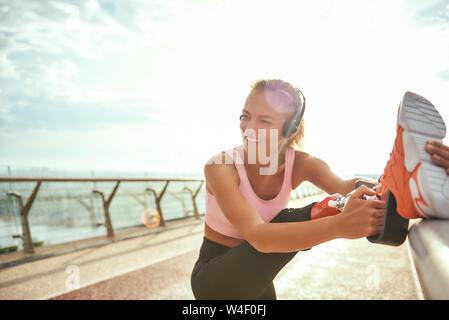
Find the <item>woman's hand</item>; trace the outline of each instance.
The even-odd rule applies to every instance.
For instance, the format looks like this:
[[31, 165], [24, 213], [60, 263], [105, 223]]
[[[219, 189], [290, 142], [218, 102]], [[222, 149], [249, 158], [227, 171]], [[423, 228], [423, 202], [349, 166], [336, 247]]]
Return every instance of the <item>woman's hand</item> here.
[[366, 200], [362, 198], [363, 194], [372, 196], [377, 194], [376, 192], [364, 185], [363, 185], [350, 193], [350, 197], [343, 211], [334, 218], [338, 221], [339, 232], [343, 238], [354, 239], [375, 235], [380, 233], [382, 230], [384, 216], [384, 212], [386, 205], [385, 201], [379, 200]]
[[445, 169], [447, 174], [449, 174], [449, 147], [441, 143], [442, 142], [434, 141], [431, 140], [426, 143], [426, 151], [431, 154], [431, 157], [434, 163], [444, 168]]

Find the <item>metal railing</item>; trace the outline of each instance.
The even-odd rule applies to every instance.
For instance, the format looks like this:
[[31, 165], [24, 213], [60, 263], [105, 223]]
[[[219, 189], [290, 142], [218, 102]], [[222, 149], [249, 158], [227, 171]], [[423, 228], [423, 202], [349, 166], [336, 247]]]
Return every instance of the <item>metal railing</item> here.
[[449, 236], [449, 220], [437, 219], [419, 219], [415, 220], [409, 230], [408, 237], [414, 264], [418, 275], [421, 288], [425, 299], [440, 300], [445, 300], [449, 299]]
[[[198, 182], [198, 186], [195, 188], [184, 187], [183, 191], [188, 192], [192, 203], [194, 217], [200, 220], [200, 215], [196, 201], [198, 195], [204, 184], [204, 179], [200, 178], [181, 178], [177, 179], [167, 178], [116, 178], [112, 177], [106, 178], [91, 177], [87, 178], [61, 177], [30, 177], [8, 176], [0, 176], [0, 183], [5, 182], [36, 182], [24, 204], [24, 196], [18, 192], [6, 192], [7, 197], [11, 197], [16, 199], [18, 204], [22, 233], [13, 235], [13, 238], [21, 238], [23, 247], [25, 253], [34, 253], [35, 251], [30, 229], [29, 216], [31, 209], [43, 182], [111, 182], [115, 183], [110, 193], [106, 194], [94, 187], [92, 190], [92, 195], [98, 195], [101, 200], [104, 218], [104, 223], [93, 223], [97, 225], [103, 225], [106, 229], [106, 237], [114, 238], [114, 231], [111, 218], [110, 209], [111, 203], [116, 195], [119, 187], [122, 182], [166, 182], [159, 193], [153, 188], [146, 187], [141, 193], [129, 193], [138, 201], [137, 195], [152, 195], [155, 202], [156, 208], [160, 215], [160, 227], [166, 227], [166, 222], [161, 204], [163, 198], [170, 183], [177, 182]], [[291, 195], [291, 199], [299, 199], [323, 193], [320, 189], [309, 183], [305, 182], [301, 187], [293, 191]], [[66, 195], [61, 197], [56, 196], [42, 197], [39, 199], [48, 200], [57, 200], [61, 198], [75, 199], [88, 211], [92, 210], [92, 205], [89, 205], [83, 200], [88, 196], [84, 195]]]
[[102, 202], [103, 211], [107, 237], [114, 237], [114, 230], [112, 226], [111, 215], [109, 210], [111, 203], [115, 196], [118, 188], [121, 182], [165, 182], [163, 189], [159, 194], [152, 188], [146, 188], [144, 192], [151, 193], [154, 197], [156, 206], [161, 218], [159, 226], [165, 227], [166, 223], [161, 205], [161, 201], [170, 182], [199, 182], [198, 187], [194, 190], [184, 186], [184, 190], [190, 193], [193, 206], [193, 212], [196, 219], [200, 219], [200, 215], [196, 203], [196, 198], [204, 182], [204, 179], [167, 179], [133, 178], [72, 178], [50, 177], [0, 177], [0, 182], [36, 182], [32, 191], [25, 203], [22, 195], [16, 192], [7, 192], [7, 196], [16, 198], [19, 205], [20, 221], [22, 230], [22, 234], [13, 236], [13, 237], [22, 239], [24, 252], [31, 253], [35, 252], [30, 230], [29, 218], [29, 214], [35, 199], [41, 186], [42, 182], [115, 182], [114, 188], [110, 194], [105, 195], [104, 192], [94, 189], [91, 193], [99, 195]]

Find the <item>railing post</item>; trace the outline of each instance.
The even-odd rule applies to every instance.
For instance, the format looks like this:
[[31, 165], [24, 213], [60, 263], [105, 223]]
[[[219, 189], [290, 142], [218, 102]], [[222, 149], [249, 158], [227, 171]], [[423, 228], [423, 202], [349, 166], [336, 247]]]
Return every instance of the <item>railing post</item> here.
[[196, 219], [200, 219], [200, 218], [196, 203], [196, 198], [203, 184], [203, 181], [201, 181], [201, 182], [195, 193], [189, 188], [188, 187], [184, 187], [184, 190], [190, 191], [189, 192], [191, 196], [194, 209], [194, 214]]
[[97, 190], [93, 190], [93, 193], [96, 193], [100, 195], [103, 203], [104, 212], [105, 220], [105, 224], [107, 231], [107, 236], [110, 237], [114, 237], [114, 233], [110, 216], [109, 207], [112, 200], [115, 195], [116, 192], [120, 183], [120, 179], [116, 184], [112, 192], [108, 198], [109, 199], [105, 199], [103, 192]]
[[160, 202], [167, 188], [170, 181], [171, 180], [167, 180], [165, 185], [163, 189], [159, 195], [157, 195], [157, 193], [154, 189], [150, 188], [147, 188], [146, 191], [148, 191], [152, 192], [155, 198], [157, 209], [160, 215], [160, 225], [161, 227], [165, 227], [166, 226], [162, 211], [160, 204]]
[[21, 222], [22, 232], [21, 238], [23, 242], [24, 252], [27, 253], [35, 253], [34, 246], [32, 240], [29, 224], [28, 216], [32, 205], [39, 189], [42, 181], [38, 181], [26, 203], [24, 207], [23, 202], [21, 195], [14, 193], [7, 193], [8, 196], [14, 196], [18, 199], [19, 205]]

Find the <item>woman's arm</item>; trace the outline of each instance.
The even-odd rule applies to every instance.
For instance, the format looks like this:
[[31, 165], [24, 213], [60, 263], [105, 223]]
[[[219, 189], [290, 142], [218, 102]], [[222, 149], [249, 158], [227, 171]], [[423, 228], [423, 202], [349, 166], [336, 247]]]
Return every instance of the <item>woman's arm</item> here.
[[[437, 141], [429, 141], [426, 145], [425, 149], [431, 156], [433, 162], [437, 165], [445, 169], [447, 174], [449, 174], [449, 146]], [[355, 184], [357, 180], [361, 180], [375, 184], [379, 183], [375, 180], [363, 177], [356, 177], [349, 179], [340, 181], [339, 189], [342, 190], [338, 193], [345, 195], [351, 191], [355, 188]], [[326, 169], [323, 170], [324, 175], [332, 176], [332, 173], [325, 173]]]
[[343, 191], [338, 193], [345, 195], [350, 192], [354, 190], [357, 181], [360, 180], [377, 185], [379, 184], [377, 180], [372, 179], [364, 177], [354, 177], [343, 181], [341, 189]]
[[[218, 164], [219, 162], [212, 161], [206, 165], [204, 171], [207, 182], [213, 192], [219, 206], [226, 217], [244, 238], [260, 252], [288, 252], [302, 250], [333, 239], [343, 237], [361, 237], [376, 234], [380, 232], [378, 225], [382, 224], [378, 217], [383, 214], [384, 202], [375, 200], [361, 200], [362, 193], [373, 194], [370, 190], [364, 186], [352, 195], [345, 208], [344, 212], [338, 215], [305, 222], [279, 223], [265, 223], [240, 191], [235, 177], [236, 173], [232, 164]], [[224, 163], [233, 163], [231, 159]]]
[[[433, 162], [437, 165], [445, 169], [447, 174], [449, 174], [449, 146], [437, 141], [429, 141], [426, 145], [425, 149], [431, 156]], [[363, 177], [356, 177], [347, 180], [343, 180], [341, 190], [348, 190], [352, 191], [355, 187], [356, 180], [361, 180], [375, 184], [379, 183], [375, 180]], [[344, 195], [347, 193], [343, 193], [339, 192]]]
[[[304, 160], [302, 165], [305, 166], [304, 171], [306, 174], [306, 179], [329, 194], [338, 193], [345, 195], [355, 189], [356, 181], [360, 179], [375, 184], [379, 183], [375, 180], [363, 177], [356, 177], [349, 179], [342, 179], [332, 172], [328, 164], [319, 158], [309, 157]], [[426, 150], [431, 156], [434, 163], [444, 168], [449, 175], [449, 146], [437, 141], [429, 141], [426, 145]]]
[[314, 157], [310, 157], [305, 159], [302, 165], [305, 166], [301, 169], [304, 170], [306, 180], [312, 183], [324, 191], [329, 194], [339, 193], [345, 195], [349, 193], [355, 189], [355, 185], [357, 180], [361, 179], [365, 181], [377, 184], [377, 181], [370, 179], [362, 177], [356, 177], [348, 179], [342, 179], [331, 170], [329, 165], [326, 162], [319, 158]]
[[362, 199], [363, 194], [374, 196], [375, 192], [363, 185], [352, 193], [344, 210], [338, 215], [330, 216], [314, 220], [303, 222], [275, 223], [258, 224], [253, 230], [263, 236], [259, 241], [265, 252], [288, 252], [306, 249], [327, 241], [339, 238], [355, 239], [377, 234], [381, 233], [385, 206], [385, 202], [378, 200], [366, 200]]
[[329, 194], [339, 193], [345, 195], [353, 190], [355, 186], [356, 179], [345, 180], [341, 178], [332, 171], [327, 163], [321, 159], [316, 157], [312, 157], [308, 156], [302, 163], [302, 169], [304, 173], [305, 179], [324, 191]]

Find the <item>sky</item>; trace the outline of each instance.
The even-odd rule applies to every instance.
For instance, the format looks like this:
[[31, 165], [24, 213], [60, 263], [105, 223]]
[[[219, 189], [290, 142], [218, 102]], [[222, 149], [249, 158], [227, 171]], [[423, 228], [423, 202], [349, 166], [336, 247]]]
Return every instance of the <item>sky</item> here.
[[424, 0], [384, 1], [339, 0], [309, 1], [236, 1], [232, 0], [114, 1], [95, 0], [65, 1], [0, 1], [0, 167], [44, 167], [79, 170], [124, 170], [162, 172], [197, 172], [202, 176], [204, 164], [214, 154], [241, 144], [239, 117], [252, 81], [263, 78], [278, 78], [288, 81], [302, 90], [307, 100], [304, 151], [325, 160], [334, 172], [342, 176], [364, 173], [381, 173], [390, 154], [396, 132], [396, 116], [399, 103], [406, 91], [413, 91], [427, 98], [437, 107], [445, 121], [449, 121], [449, 1]]

